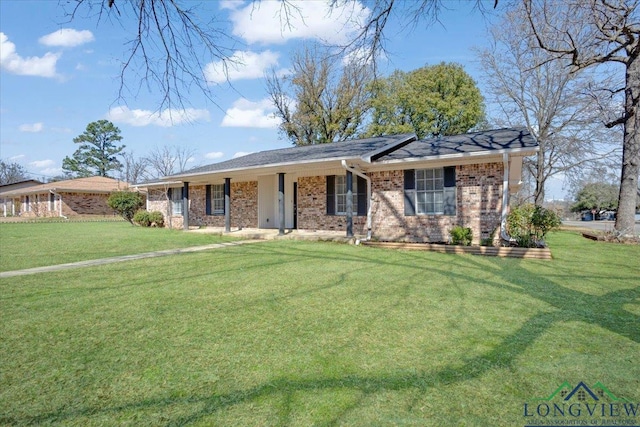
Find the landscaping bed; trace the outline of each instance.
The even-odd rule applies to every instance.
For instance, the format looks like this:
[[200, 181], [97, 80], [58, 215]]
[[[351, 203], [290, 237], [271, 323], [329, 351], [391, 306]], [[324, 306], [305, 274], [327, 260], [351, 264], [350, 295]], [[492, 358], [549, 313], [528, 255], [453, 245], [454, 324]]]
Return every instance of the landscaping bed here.
[[412, 250], [420, 250], [437, 252], [442, 253], [467, 254], [491, 256], [517, 258], [540, 259], [551, 260], [552, 256], [549, 248], [531, 248], [509, 247], [477, 246], [468, 246], [440, 244], [420, 243], [388, 242], [373, 242], [362, 242], [365, 246]]

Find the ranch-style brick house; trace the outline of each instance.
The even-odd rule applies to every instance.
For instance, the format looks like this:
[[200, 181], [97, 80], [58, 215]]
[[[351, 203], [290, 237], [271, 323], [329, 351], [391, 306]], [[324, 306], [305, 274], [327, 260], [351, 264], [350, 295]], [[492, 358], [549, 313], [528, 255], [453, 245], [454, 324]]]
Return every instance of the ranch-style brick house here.
[[139, 186], [147, 188], [147, 210], [164, 212], [166, 223], [175, 228], [204, 225], [223, 228], [227, 231], [242, 228], [277, 229], [281, 235], [288, 229], [343, 231], [347, 237], [358, 235], [380, 240], [430, 242], [447, 242], [451, 228], [457, 225], [472, 228], [474, 243], [490, 236], [508, 238], [504, 229], [509, 196], [520, 188], [523, 158], [538, 152], [538, 144], [531, 134], [522, 129], [498, 129], [430, 139], [419, 140], [412, 134], [377, 137], [344, 142], [270, 150], [200, 167]]
[[0, 195], [3, 200], [3, 216], [40, 217], [63, 217], [82, 215], [114, 215], [114, 210], [108, 206], [107, 201], [110, 194], [115, 191], [122, 191], [130, 187], [129, 183], [106, 177], [95, 176], [91, 177], [59, 181], [25, 187], [3, 192]]

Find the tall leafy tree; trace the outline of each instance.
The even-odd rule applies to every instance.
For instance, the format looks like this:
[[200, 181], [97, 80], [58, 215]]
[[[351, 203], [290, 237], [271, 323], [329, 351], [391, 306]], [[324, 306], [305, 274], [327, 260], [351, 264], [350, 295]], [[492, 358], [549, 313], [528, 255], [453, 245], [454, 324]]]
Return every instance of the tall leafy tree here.
[[6, 162], [0, 159], [0, 185], [10, 184], [22, 181], [29, 179], [28, 174], [25, 168], [21, 165], [17, 163], [13, 162]]
[[605, 209], [617, 209], [618, 201], [617, 197], [619, 192], [618, 186], [614, 184], [602, 182], [591, 182], [583, 185], [581, 189], [576, 193], [575, 202], [570, 209], [573, 211], [590, 210], [594, 209], [599, 211]]
[[505, 13], [501, 21], [489, 30], [489, 47], [478, 52], [492, 103], [497, 106], [491, 119], [501, 125], [514, 126], [525, 126], [536, 137], [540, 149], [536, 156], [525, 159], [525, 171], [533, 176], [534, 186], [533, 197], [536, 205], [541, 206], [545, 200], [545, 186], [549, 178], [561, 174], [573, 181], [583, 180], [586, 171], [601, 166], [602, 162], [619, 161], [620, 145], [615, 139], [615, 131], [605, 129], [601, 124], [601, 115], [611, 113], [596, 106], [607, 105], [607, 110], [611, 110], [611, 103], [603, 102], [603, 93], [591, 89], [604, 82], [601, 76], [597, 82], [592, 74], [585, 70], [578, 71], [572, 70], [569, 59], [555, 59], [553, 55], [539, 47], [528, 23], [525, 7], [520, 3], [516, 3], [513, 8]]
[[442, 63], [437, 65], [424, 67], [408, 72], [396, 71], [388, 78], [376, 80], [370, 86], [371, 123], [366, 127], [365, 135], [372, 136], [413, 132], [420, 138], [432, 136], [449, 135], [464, 133], [482, 124], [485, 118], [483, 98], [473, 79], [466, 73], [461, 65], [453, 63]]
[[596, 67], [608, 69], [617, 64], [624, 70], [624, 87], [608, 87], [602, 88], [613, 94], [624, 92], [624, 103], [619, 116], [605, 123], [606, 127], [623, 126], [623, 146], [618, 209], [615, 228], [621, 236], [634, 236], [636, 198], [640, 172], [640, 2], [636, 0], [569, 0], [561, 2], [551, 2], [547, 0], [524, 0], [528, 20], [539, 46], [552, 54], [569, 60], [574, 70]]
[[122, 153], [125, 145], [117, 146], [116, 144], [123, 139], [120, 133], [120, 129], [107, 120], [100, 120], [88, 124], [84, 133], [73, 139], [73, 142], [80, 145], [71, 158], [68, 156], [64, 158], [62, 166], [63, 170], [78, 177], [99, 176], [107, 176], [110, 171], [121, 171], [122, 165], [117, 156]]
[[371, 77], [369, 67], [353, 61], [341, 67], [338, 63], [319, 48], [305, 47], [302, 52], [295, 54], [292, 61], [292, 74], [282, 77], [277, 75], [275, 71], [267, 78], [267, 90], [276, 109], [276, 115], [281, 121], [280, 132], [295, 145], [308, 145], [343, 141], [356, 136], [363, 121], [366, 109], [367, 93], [365, 88]]

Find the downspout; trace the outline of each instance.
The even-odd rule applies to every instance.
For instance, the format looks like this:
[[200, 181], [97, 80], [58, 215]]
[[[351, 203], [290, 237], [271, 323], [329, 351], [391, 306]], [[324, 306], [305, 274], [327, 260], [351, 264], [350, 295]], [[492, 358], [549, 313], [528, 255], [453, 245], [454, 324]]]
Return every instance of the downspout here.
[[372, 214], [371, 216], [372, 208], [372, 192], [371, 179], [366, 175], [360, 171], [352, 167], [348, 167], [346, 160], [341, 161], [343, 167], [347, 170], [361, 177], [366, 180], [367, 184], [367, 199], [369, 200], [367, 212], [367, 230], [366, 241], [371, 240], [372, 230]]
[[504, 240], [510, 243], [515, 242], [515, 239], [510, 236], [506, 230], [508, 210], [509, 196], [509, 157], [508, 153], [503, 153], [503, 167], [504, 171], [503, 180], [503, 188], [502, 209], [501, 216], [500, 237]]
[[50, 193], [58, 197], [59, 203], [59, 217], [61, 217], [65, 219], [66, 220], [68, 220], [68, 218], [62, 214], [62, 207], [63, 203], [62, 202], [62, 198], [61, 194], [57, 193], [56, 193], [54, 189], [49, 189]]

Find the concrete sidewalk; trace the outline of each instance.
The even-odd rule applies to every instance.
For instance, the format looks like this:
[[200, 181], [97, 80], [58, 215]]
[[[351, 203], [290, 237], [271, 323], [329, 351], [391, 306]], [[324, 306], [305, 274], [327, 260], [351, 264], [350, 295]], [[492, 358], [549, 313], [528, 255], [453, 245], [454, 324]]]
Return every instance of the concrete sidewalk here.
[[265, 240], [244, 240], [232, 242], [220, 243], [176, 249], [165, 250], [136, 254], [97, 259], [47, 266], [38, 267], [20, 270], [0, 272], [0, 278], [5, 278], [47, 272], [51, 272], [77, 268], [103, 265], [134, 260], [158, 257], [203, 251], [213, 249], [217, 249], [251, 243], [261, 242]]

